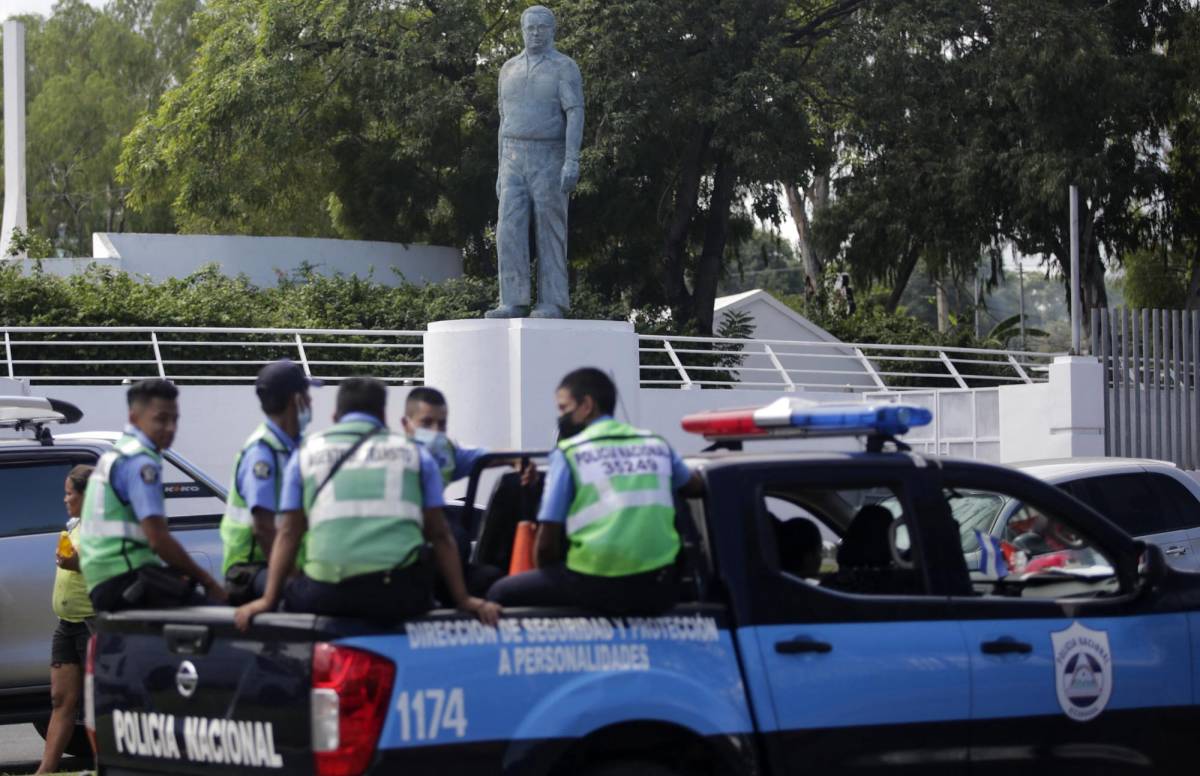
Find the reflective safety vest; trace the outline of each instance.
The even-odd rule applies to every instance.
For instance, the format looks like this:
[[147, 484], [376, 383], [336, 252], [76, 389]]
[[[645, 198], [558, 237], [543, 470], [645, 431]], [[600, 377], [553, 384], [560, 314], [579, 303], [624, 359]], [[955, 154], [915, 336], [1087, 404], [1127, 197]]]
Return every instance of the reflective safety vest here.
[[277, 503], [281, 492], [283, 471], [289, 455], [288, 447], [276, 435], [267, 423], [261, 423], [249, 437], [235, 459], [226, 509], [220, 524], [220, 534], [223, 546], [223, 575], [234, 563], [266, 561], [265, 556], [253, 533], [253, 514], [240, 490], [238, 472], [245, 455], [257, 445], [264, 444], [272, 451], [274, 458], [275, 491]]
[[675, 515], [672, 481], [672, 455], [669, 445], [658, 436], [610, 419], [594, 423], [581, 433], [560, 443], [573, 477], [575, 495], [567, 514], [566, 529], [569, 544], [566, 566], [575, 572], [606, 577], [626, 576], [654, 570], [673, 563], [680, 548], [680, 541], [674, 525]]
[[114, 464], [144, 453], [161, 467], [161, 457], [158, 452], [146, 446], [135, 436], [123, 435], [112, 448], [101, 456], [87, 484], [81, 515], [80, 542], [79, 551], [81, 567], [89, 593], [98, 585], [112, 578], [147, 565], [156, 565], [160, 562], [152, 550], [130, 503], [122, 499], [113, 488], [110, 478]]
[[358, 448], [313, 499], [318, 485], [325, 481], [331, 468], [360, 437], [377, 429], [371, 422], [356, 421], [336, 424], [325, 432], [307, 437], [300, 446], [299, 462], [303, 485], [303, 497], [307, 520], [305, 575], [317, 581], [336, 583], [353, 576], [388, 570], [414, 561], [424, 540], [419, 448], [402, 434], [381, 430]]

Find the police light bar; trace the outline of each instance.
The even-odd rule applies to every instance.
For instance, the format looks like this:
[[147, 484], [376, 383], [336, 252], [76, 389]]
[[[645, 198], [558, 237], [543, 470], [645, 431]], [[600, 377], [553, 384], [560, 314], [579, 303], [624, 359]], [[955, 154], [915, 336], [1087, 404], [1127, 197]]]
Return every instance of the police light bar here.
[[924, 407], [899, 404], [822, 404], [801, 399], [782, 398], [764, 407], [701, 412], [683, 417], [682, 424], [684, 430], [715, 440], [792, 437], [843, 436], [893, 436], [905, 433], [914, 427], [928, 425], [932, 420], [932, 413]]

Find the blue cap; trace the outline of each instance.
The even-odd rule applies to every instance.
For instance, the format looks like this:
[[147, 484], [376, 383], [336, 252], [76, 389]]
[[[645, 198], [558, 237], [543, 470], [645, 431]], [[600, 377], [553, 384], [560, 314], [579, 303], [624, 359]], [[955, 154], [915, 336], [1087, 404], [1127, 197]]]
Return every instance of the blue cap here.
[[311, 387], [320, 387], [321, 381], [309, 378], [302, 367], [289, 359], [283, 359], [271, 363], [263, 367], [258, 373], [255, 385], [256, 391], [259, 396], [288, 396], [306, 391]]

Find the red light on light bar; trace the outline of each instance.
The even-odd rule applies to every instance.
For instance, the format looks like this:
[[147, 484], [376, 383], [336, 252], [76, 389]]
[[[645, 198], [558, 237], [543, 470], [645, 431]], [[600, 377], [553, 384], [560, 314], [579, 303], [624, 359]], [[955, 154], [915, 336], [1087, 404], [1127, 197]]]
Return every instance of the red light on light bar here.
[[711, 411], [685, 416], [682, 420], [682, 426], [685, 431], [702, 435], [706, 437], [751, 436], [766, 435], [767, 431], [757, 425], [754, 417], [755, 409]]

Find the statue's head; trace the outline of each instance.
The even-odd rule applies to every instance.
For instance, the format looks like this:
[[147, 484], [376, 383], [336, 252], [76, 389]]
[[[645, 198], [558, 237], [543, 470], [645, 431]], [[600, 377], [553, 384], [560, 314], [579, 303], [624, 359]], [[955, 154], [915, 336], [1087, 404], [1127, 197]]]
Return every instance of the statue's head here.
[[521, 25], [524, 42], [527, 51], [534, 54], [539, 54], [551, 49], [553, 45], [556, 26], [555, 17], [550, 9], [541, 5], [535, 5], [527, 8], [521, 15]]

